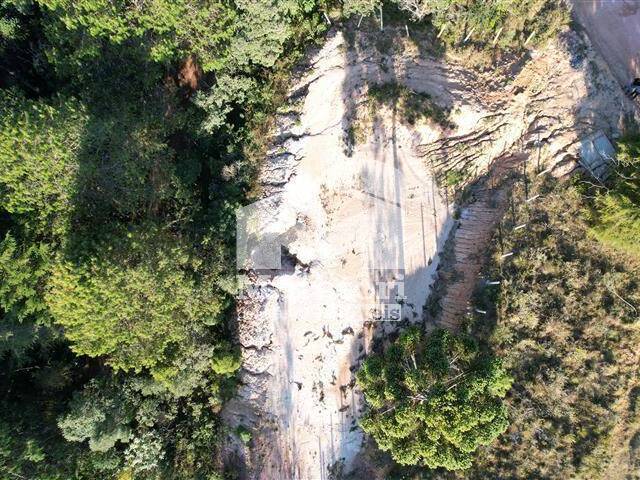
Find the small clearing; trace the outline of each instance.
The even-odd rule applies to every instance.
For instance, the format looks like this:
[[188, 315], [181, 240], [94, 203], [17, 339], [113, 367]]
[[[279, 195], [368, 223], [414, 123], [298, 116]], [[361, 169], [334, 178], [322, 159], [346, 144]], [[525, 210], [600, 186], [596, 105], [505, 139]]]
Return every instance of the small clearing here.
[[[453, 226], [462, 225], [457, 234], [472, 241], [474, 225], [469, 213], [490, 200], [477, 197], [477, 207], [452, 204], [466, 185], [512, 159], [529, 156], [552, 168], [551, 173], [561, 176], [574, 168], [581, 137], [599, 129], [614, 137], [633, 109], [603, 61], [594, 54], [585, 38], [567, 31], [524, 64], [505, 65], [501, 74], [477, 74], [450, 58], [447, 62], [428, 56], [402, 34], [386, 31], [393, 49], [381, 52], [372, 45], [382, 44], [363, 34], [347, 41], [341, 32], [333, 32], [321, 50], [310, 57], [310, 64], [291, 93], [290, 103], [278, 119], [272, 146], [262, 169], [263, 198], [253, 206], [255, 233], [283, 239], [283, 268], [269, 272], [249, 269], [247, 288], [240, 299], [238, 334], [244, 356], [239, 396], [228, 404], [224, 413], [229, 423], [246, 427], [254, 433], [249, 448], [236, 442], [235, 451], [246, 468], [245, 478], [323, 480], [337, 471], [352, 472], [364, 437], [356, 422], [364, 406], [353, 375], [375, 340], [392, 334], [401, 323], [395, 321], [393, 306], [398, 305], [403, 323], [423, 321], [423, 306], [439, 278], [438, 259]], [[428, 95], [437, 107], [451, 112], [446, 126], [426, 119], [409, 126], [399, 119], [396, 109], [383, 106], [372, 109], [368, 92], [372, 85], [397, 84]], [[454, 190], [442, 188], [450, 171], [463, 177]], [[461, 221], [454, 219], [453, 210], [463, 206]], [[478, 221], [490, 229], [491, 215]], [[468, 245], [483, 250], [482, 241]]]

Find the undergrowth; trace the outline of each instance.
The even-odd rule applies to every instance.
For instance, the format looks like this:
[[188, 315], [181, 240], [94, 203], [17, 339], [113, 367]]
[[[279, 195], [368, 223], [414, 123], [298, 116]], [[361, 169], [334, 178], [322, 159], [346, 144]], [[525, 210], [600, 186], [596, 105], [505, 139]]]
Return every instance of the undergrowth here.
[[376, 111], [381, 105], [396, 109], [400, 121], [409, 125], [414, 125], [420, 121], [430, 120], [443, 127], [450, 128], [454, 126], [449, 120], [449, 110], [442, 107], [435, 103], [429, 94], [422, 92], [416, 92], [405, 86], [395, 83], [384, 83], [386, 84], [372, 85], [369, 89], [369, 108], [372, 113]]
[[640, 134], [633, 134], [623, 137], [618, 143], [618, 150], [614, 164], [615, 168], [606, 186], [600, 187], [592, 185], [584, 191], [594, 198], [589, 204], [588, 217], [590, 225], [589, 233], [605, 244], [634, 256], [640, 259], [640, 197]]
[[[479, 288], [475, 304], [488, 315], [477, 314], [471, 330], [507, 361], [515, 382], [509, 398], [511, 426], [498, 442], [479, 453], [474, 469], [456, 478], [574, 478], [593, 479], [632, 478], [640, 465], [636, 438], [640, 433], [640, 410], [637, 405], [638, 379], [638, 343], [640, 339], [640, 264], [625, 252], [616, 251], [587, 234], [591, 228], [582, 214], [584, 200], [578, 188], [549, 179], [537, 185], [529, 196], [540, 194], [538, 200], [530, 203], [520, 202], [514, 217], [508, 212], [502, 225], [502, 250], [496, 234], [493, 259], [483, 276], [501, 279], [501, 286]], [[501, 252], [514, 252], [513, 256], [500, 259]], [[514, 227], [523, 224], [527, 226], [514, 231]], [[522, 199], [523, 191], [515, 193]]]

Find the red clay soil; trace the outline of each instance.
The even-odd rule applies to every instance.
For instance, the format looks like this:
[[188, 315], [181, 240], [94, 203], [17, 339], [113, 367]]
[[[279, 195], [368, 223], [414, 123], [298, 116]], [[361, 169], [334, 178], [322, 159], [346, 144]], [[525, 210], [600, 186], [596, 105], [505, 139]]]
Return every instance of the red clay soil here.
[[202, 76], [202, 72], [194, 57], [190, 55], [182, 64], [178, 73], [178, 83], [180, 87], [188, 89], [191, 92], [195, 92], [198, 88]]
[[595, 48], [605, 60], [620, 83], [624, 85], [629, 83], [636, 77], [640, 77], [640, 1], [636, 0], [571, 0], [575, 18], [585, 29]]
[[486, 259], [486, 252], [497, 225], [508, 206], [508, 193], [512, 184], [510, 174], [515, 171], [524, 160], [523, 156], [513, 156], [496, 160], [485, 179], [474, 187], [472, 201], [462, 209], [460, 219], [452, 232], [453, 256], [449, 265], [444, 265], [440, 276], [446, 287], [444, 295], [440, 300], [440, 313], [436, 319], [437, 326], [457, 331], [471, 306], [470, 301], [479, 280], [478, 276]]

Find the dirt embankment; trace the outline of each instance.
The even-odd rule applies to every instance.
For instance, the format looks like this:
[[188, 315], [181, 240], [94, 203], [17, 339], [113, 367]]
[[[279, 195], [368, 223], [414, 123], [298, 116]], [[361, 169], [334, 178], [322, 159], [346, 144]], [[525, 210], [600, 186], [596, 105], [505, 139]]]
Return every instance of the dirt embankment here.
[[[422, 321], [424, 304], [437, 279], [438, 255], [453, 228], [466, 221], [464, 210], [460, 221], [453, 220], [452, 190], [445, 191], [438, 183], [449, 171], [463, 177], [461, 185], [480, 175], [504, 159], [540, 151], [540, 162], [554, 164], [558, 173], [572, 169], [582, 136], [596, 129], [614, 135], [631, 108], [601, 60], [573, 32], [539, 52], [523, 67], [515, 65], [506, 79], [475, 73], [455, 63], [434, 59], [400, 34], [384, 47], [379, 38], [359, 36], [347, 41], [341, 32], [334, 32], [321, 50], [310, 58], [310, 67], [292, 90], [289, 106], [278, 119], [278, 127], [262, 172], [263, 199], [247, 211], [248, 262], [260, 262], [277, 251], [282, 268], [253, 268], [239, 307], [239, 338], [243, 355], [242, 384], [238, 397], [227, 406], [225, 416], [232, 425], [244, 425], [254, 434], [249, 446], [236, 445], [248, 478], [279, 479], [324, 479], [351, 470], [364, 437], [356, 422], [363, 406], [353, 375], [375, 338], [396, 330], [396, 314], [406, 322]], [[450, 125], [443, 127], [431, 120], [405, 125], [394, 108], [372, 108], [366, 92], [371, 84], [402, 84], [416, 91], [428, 93], [437, 106], [451, 111]]]

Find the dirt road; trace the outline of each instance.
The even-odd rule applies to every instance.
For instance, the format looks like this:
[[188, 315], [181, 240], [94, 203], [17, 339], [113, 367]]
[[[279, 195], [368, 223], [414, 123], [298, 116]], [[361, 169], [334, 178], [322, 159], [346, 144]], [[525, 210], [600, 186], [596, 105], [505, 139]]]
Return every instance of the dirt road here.
[[608, 64], [612, 72], [621, 84], [626, 85], [635, 77], [640, 77], [640, 0], [572, 0], [575, 17], [585, 29], [595, 48]]

